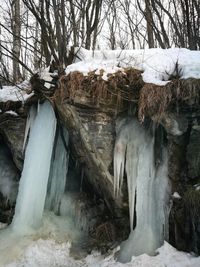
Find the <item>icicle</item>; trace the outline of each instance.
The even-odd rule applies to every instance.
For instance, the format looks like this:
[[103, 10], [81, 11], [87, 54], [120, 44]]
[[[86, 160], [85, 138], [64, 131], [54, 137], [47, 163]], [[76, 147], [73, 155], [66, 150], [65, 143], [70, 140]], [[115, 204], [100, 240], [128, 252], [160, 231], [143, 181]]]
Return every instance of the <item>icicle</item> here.
[[120, 138], [116, 141], [114, 152], [114, 196], [117, 197], [118, 197], [123, 183], [124, 170], [125, 158], [126, 146], [126, 142], [125, 138], [124, 140]]
[[[123, 178], [123, 173], [120, 168], [124, 168], [124, 161], [126, 158], [126, 170], [128, 187], [130, 222], [131, 232], [128, 240], [123, 243], [119, 255], [119, 260], [123, 262], [129, 261], [133, 255], [136, 256], [147, 252], [150, 255], [154, 255], [156, 249], [163, 244], [165, 235], [168, 198], [168, 188], [169, 190], [167, 171], [167, 152], [163, 147], [162, 156], [163, 161], [157, 168], [155, 167], [154, 154], [154, 138], [143, 129], [137, 121], [133, 119], [130, 119], [118, 129], [114, 153], [114, 176], [114, 190], [116, 193], [116, 197], [120, 189]], [[134, 215], [135, 210], [136, 212], [136, 226], [133, 231]]]
[[58, 214], [59, 212], [60, 203], [65, 190], [66, 179], [67, 175], [68, 167], [68, 158], [69, 156], [66, 151], [64, 141], [68, 146], [68, 132], [64, 130], [64, 134], [65, 140], [62, 139], [60, 131], [62, 129], [58, 129], [58, 133], [56, 142], [55, 143], [55, 152], [52, 161], [50, 175], [48, 185], [48, 190], [46, 202], [46, 208], [55, 212], [55, 214]]
[[38, 228], [41, 223], [43, 212], [46, 194], [51, 160], [51, 156], [53, 147], [55, 132], [56, 124], [56, 120], [54, 112], [49, 102], [45, 102], [40, 108], [40, 110], [31, 129], [28, 143], [25, 155], [24, 167], [22, 172], [22, 176], [20, 180], [19, 190], [16, 204], [15, 213], [13, 220], [12, 225], [15, 231], [24, 233], [29, 231], [34, 228]]
[[126, 163], [126, 168], [127, 178], [128, 188], [129, 206], [130, 225], [130, 229], [132, 232], [133, 228], [134, 218], [135, 198], [136, 185], [138, 173], [138, 164], [137, 149], [135, 150], [132, 148], [133, 144], [129, 144], [127, 149], [126, 158], [127, 158]]
[[29, 132], [31, 127], [32, 127], [35, 120], [36, 114], [37, 114], [37, 110], [36, 110], [35, 106], [32, 106], [30, 109], [26, 122], [25, 132], [23, 146], [23, 152], [24, 150], [26, 145]]

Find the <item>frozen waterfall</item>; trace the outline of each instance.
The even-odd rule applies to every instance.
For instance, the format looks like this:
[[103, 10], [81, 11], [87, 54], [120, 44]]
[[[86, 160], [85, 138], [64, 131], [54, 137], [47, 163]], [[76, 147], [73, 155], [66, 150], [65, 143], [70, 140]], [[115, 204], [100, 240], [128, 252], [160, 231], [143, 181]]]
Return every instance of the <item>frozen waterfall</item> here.
[[52, 152], [54, 141], [55, 132], [56, 126], [56, 120], [54, 112], [49, 102], [46, 102], [40, 106], [40, 107], [30, 130], [30, 134], [29, 139], [26, 150], [25, 156], [24, 165], [20, 182], [19, 189], [15, 211], [15, 214], [13, 219], [12, 226], [14, 229], [16, 231], [24, 233], [32, 228], [36, 229], [40, 226], [42, 218], [44, 207], [50, 168]]
[[[122, 262], [130, 261], [132, 256], [136, 256], [145, 253], [150, 255], [154, 255], [156, 249], [162, 245], [166, 234], [167, 222], [166, 218], [168, 213], [168, 193], [169, 189], [167, 167], [167, 153], [164, 147], [162, 150], [163, 159], [159, 166], [156, 169], [154, 159], [154, 139], [153, 134], [147, 131], [141, 126], [137, 120], [130, 118], [120, 120], [116, 126], [117, 136], [114, 153], [114, 189], [116, 197], [120, 194], [123, 182], [124, 171], [126, 171], [127, 177], [129, 201], [130, 224], [131, 230], [129, 238], [124, 242], [122, 244], [118, 259]], [[133, 224], [136, 220], [136, 226], [133, 231]], [[133, 217], [136, 210], [136, 218]]]
[[68, 133], [64, 128], [58, 127], [56, 136], [55, 140], [54, 151], [53, 151], [51, 167], [48, 185], [48, 188], [46, 202], [45, 208], [49, 210], [53, 210], [56, 215], [57, 213], [58, 215], [61, 202], [65, 189], [66, 180], [68, 169], [68, 161], [69, 155], [66, 150], [66, 148], [68, 145], [68, 140], [69, 138]]

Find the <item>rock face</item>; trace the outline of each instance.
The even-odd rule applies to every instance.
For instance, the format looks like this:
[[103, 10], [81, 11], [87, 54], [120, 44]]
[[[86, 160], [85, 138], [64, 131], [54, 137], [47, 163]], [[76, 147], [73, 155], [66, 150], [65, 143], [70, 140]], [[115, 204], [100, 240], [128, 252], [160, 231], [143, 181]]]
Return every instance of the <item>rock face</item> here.
[[[132, 97], [133, 103], [136, 98], [136, 104], [131, 105], [136, 113], [144, 121], [144, 115], [157, 123], [155, 143], [155, 163], [159, 165], [161, 147], [167, 144], [168, 152], [168, 157], [169, 177], [171, 181], [172, 195], [175, 193], [175, 197], [171, 197], [171, 203], [169, 239], [172, 244], [179, 249], [200, 253], [199, 238], [199, 233], [200, 225], [199, 221], [200, 215], [200, 209], [193, 209], [200, 200], [199, 195], [195, 194], [196, 197], [192, 200], [190, 190], [196, 190], [195, 184], [200, 183], [200, 151], [199, 146], [200, 138], [199, 117], [198, 115], [199, 105], [197, 100], [200, 88], [199, 81], [190, 80], [186, 81], [176, 81], [171, 83], [168, 87], [164, 88], [147, 85], [142, 88], [142, 83], [137, 88], [137, 93]], [[115, 199], [113, 195], [113, 153], [115, 138], [115, 123], [117, 115], [123, 114], [126, 117], [129, 113], [130, 102], [124, 100], [119, 110], [116, 110], [117, 97], [112, 103], [107, 101], [107, 99], [98, 101], [86, 86], [89, 82], [90, 76], [85, 79], [79, 74], [74, 73], [69, 77], [65, 77], [61, 82], [61, 93], [56, 99], [56, 106], [61, 120], [69, 130], [72, 152], [84, 171], [85, 177], [90, 183], [95, 191], [106, 201], [107, 205], [113, 213], [121, 211], [127, 211], [127, 185], [124, 186], [121, 199]], [[184, 90], [180, 93], [176, 86], [182, 86]], [[165, 106], [159, 102], [160, 98], [164, 99]], [[120, 77], [116, 82], [120, 89]], [[193, 241], [189, 242], [189, 236], [193, 236]], [[176, 198], [176, 195], [180, 195], [180, 198]], [[147, 95], [150, 89], [150, 96]], [[138, 93], [141, 89], [142, 94]], [[193, 88], [191, 83], [194, 83]]]
[[[123, 217], [126, 228], [129, 223], [128, 214], [128, 203], [127, 186], [124, 182], [122, 195], [116, 199], [113, 191], [113, 154], [115, 139], [115, 124], [117, 116], [124, 116], [135, 114], [145, 123], [145, 116], [150, 124], [152, 121], [157, 122], [155, 144], [155, 163], [159, 164], [161, 157], [160, 151], [163, 145], [167, 145], [169, 158], [168, 163], [169, 178], [171, 182], [172, 191], [170, 219], [169, 239], [172, 244], [179, 249], [194, 252], [200, 254], [200, 193], [200, 121], [199, 102], [200, 82], [192, 80], [172, 82], [167, 88], [159, 86], [144, 84], [141, 80], [141, 72], [130, 71], [125, 74], [119, 73], [117, 77], [113, 76], [107, 81], [103, 81], [92, 73], [85, 78], [79, 73], [73, 73], [61, 79], [62, 86], [60, 92], [52, 97], [52, 92], [46, 96], [54, 102], [59, 122], [69, 130], [70, 148], [74, 162], [78, 162], [81, 172], [81, 179], [87, 182], [90, 189], [104, 200], [110, 212], [111, 216], [115, 215]], [[22, 151], [26, 121], [25, 117], [15, 117], [9, 114], [0, 114], [0, 133], [9, 147], [15, 164], [18, 170], [22, 170], [24, 156]], [[177, 86], [184, 86], [182, 91], [177, 91]]]
[[187, 148], [187, 153], [188, 171], [188, 175], [191, 179], [192, 178], [200, 177], [200, 125], [194, 125], [192, 128], [190, 136], [190, 140], [188, 145]]
[[1, 120], [0, 127], [0, 134], [2, 134], [4, 138], [10, 149], [13, 156], [13, 159], [16, 165], [19, 170], [22, 170], [23, 164], [23, 159], [24, 157], [22, 149], [23, 148], [24, 134], [25, 130], [26, 120], [25, 118], [13, 116], [9, 114], [4, 114], [0, 116], [0, 122]]
[[96, 192], [98, 194], [103, 197], [111, 211], [114, 212], [114, 208], [122, 207], [122, 203], [120, 199], [117, 201], [114, 200], [113, 189], [112, 164], [113, 151], [115, 135], [114, 129], [115, 128], [113, 115], [106, 113], [94, 108], [93, 109], [84, 107], [74, 106], [56, 101], [57, 107], [61, 120], [69, 132], [71, 147], [71, 152], [78, 161], [86, 177]]

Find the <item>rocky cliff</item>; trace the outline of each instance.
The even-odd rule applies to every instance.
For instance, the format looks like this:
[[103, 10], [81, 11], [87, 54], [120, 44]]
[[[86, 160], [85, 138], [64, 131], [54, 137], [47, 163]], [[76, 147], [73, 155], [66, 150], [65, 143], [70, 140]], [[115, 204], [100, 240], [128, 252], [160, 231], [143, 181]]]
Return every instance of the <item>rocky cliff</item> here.
[[[142, 72], [128, 67], [125, 71], [109, 75], [106, 81], [102, 78], [102, 74], [96, 74], [92, 71], [87, 77], [77, 71], [61, 77], [56, 90], [52, 89], [51, 93], [37, 87], [36, 95], [33, 101], [28, 101], [24, 112], [19, 111], [23, 105], [18, 102], [14, 103], [2, 111], [0, 115], [0, 133], [4, 142], [9, 148], [17, 171], [21, 171], [23, 163], [23, 143], [27, 113], [30, 105], [40, 99], [48, 98], [54, 106], [60, 123], [68, 129], [69, 133], [71, 154], [79, 166], [83, 178], [96, 195], [104, 200], [110, 212], [110, 216], [116, 220], [120, 218], [125, 218], [127, 228], [128, 222], [128, 199], [126, 182], [123, 188], [122, 195], [116, 199], [113, 192], [113, 153], [116, 134], [115, 124], [118, 117], [135, 116], [143, 124], [156, 124], [155, 164], [159, 164], [160, 158], [160, 147], [167, 144], [169, 161], [169, 177], [172, 189], [169, 234], [169, 239], [172, 244], [179, 249], [200, 253], [200, 163], [200, 108], [199, 104], [200, 80], [196, 79], [184, 79], [174, 78], [166, 85], [162, 86], [144, 83], [142, 77]], [[17, 117], [12, 114], [4, 113], [9, 110], [13, 110], [18, 113]]]

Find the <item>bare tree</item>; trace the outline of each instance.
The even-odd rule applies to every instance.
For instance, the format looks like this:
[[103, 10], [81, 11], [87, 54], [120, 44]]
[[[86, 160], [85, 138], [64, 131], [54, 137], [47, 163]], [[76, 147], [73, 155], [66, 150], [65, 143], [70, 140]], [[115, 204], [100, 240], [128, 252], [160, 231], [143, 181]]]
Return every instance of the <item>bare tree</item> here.
[[12, 18], [11, 23], [12, 27], [13, 37], [13, 46], [12, 50], [13, 56], [13, 80], [14, 82], [18, 82], [21, 78], [21, 76], [19, 64], [20, 55], [21, 47], [21, 42], [20, 38], [21, 32], [20, 10], [20, 0], [14, 0], [11, 2]]

